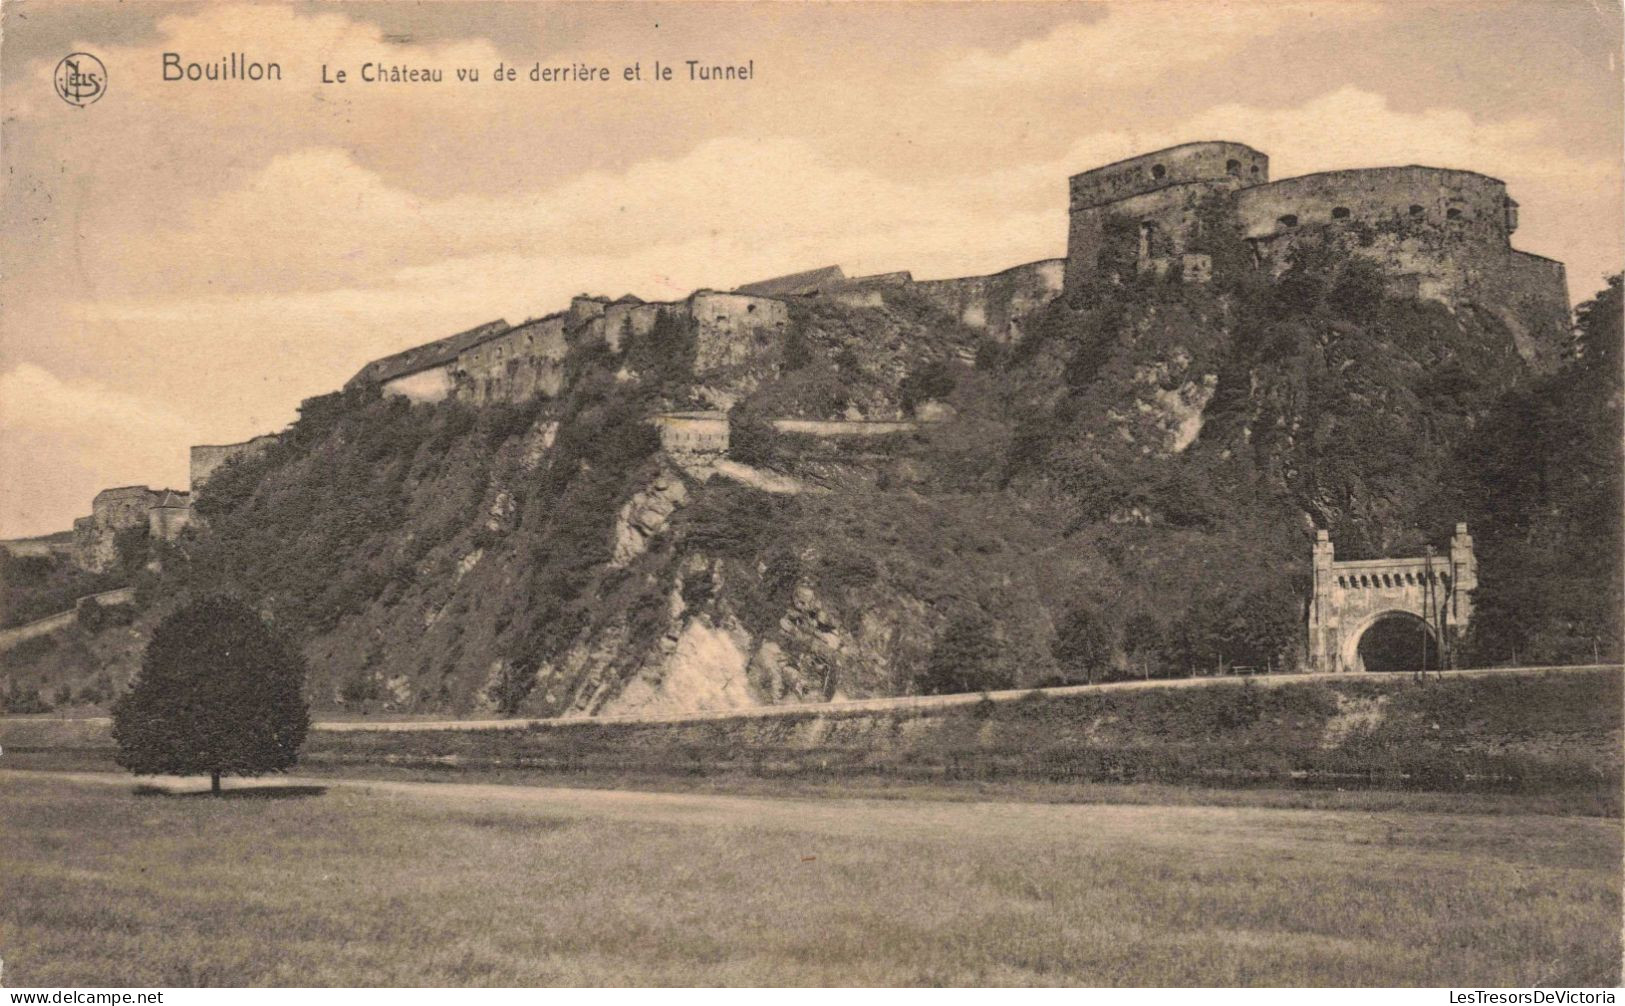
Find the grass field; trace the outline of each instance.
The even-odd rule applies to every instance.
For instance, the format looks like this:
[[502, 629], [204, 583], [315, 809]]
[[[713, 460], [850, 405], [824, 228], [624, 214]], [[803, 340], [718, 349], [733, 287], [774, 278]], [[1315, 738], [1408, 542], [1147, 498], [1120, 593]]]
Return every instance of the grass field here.
[[128, 776], [0, 772], [3, 952], [8, 985], [385, 984], [889, 984], [1612, 985], [1619, 981], [1621, 824], [1619, 819], [1417, 811], [766, 797], [393, 781], [297, 780], [227, 800], [138, 791]]

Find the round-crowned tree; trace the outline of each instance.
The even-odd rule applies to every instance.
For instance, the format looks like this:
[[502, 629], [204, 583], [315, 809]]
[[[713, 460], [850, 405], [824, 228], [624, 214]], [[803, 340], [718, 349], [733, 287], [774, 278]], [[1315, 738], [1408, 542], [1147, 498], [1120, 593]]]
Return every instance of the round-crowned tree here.
[[1112, 639], [1109, 625], [1095, 609], [1079, 602], [1067, 610], [1058, 627], [1052, 651], [1057, 663], [1070, 680], [1075, 681], [1077, 677], [1084, 677], [1087, 683], [1093, 684], [1097, 676], [1105, 679], [1110, 667], [1112, 655]]
[[931, 650], [921, 675], [916, 678], [916, 683], [923, 694], [950, 694], [1010, 688], [1013, 682], [1002, 662], [994, 624], [990, 618], [978, 609], [955, 616]]
[[113, 705], [113, 735], [118, 747], [116, 762], [136, 774], [210, 774], [212, 792], [219, 793], [221, 775], [256, 776], [293, 767], [309, 726], [308, 709], [302, 693], [306, 665], [301, 654], [240, 601], [218, 595], [195, 600], [177, 609], [155, 628], [132, 688]]

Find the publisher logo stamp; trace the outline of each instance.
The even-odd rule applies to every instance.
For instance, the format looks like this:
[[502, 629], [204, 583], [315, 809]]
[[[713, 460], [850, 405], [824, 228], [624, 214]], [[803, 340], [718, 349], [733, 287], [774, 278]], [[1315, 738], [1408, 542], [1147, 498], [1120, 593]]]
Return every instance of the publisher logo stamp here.
[[107, 89], [107, 72], [105, 66], [96, 56], [83, 52], [77, 52], [64, 57], [57, 66], [54, 75], [55, 90], [63, 100], [75, 106], [84, 107], [100, 99]]

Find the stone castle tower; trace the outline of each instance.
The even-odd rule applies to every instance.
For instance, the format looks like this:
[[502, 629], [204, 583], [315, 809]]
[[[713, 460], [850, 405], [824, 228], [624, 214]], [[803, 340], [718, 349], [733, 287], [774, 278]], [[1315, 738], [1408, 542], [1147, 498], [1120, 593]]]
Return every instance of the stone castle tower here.
[[1241, 236], [1251, 266], [1277, 276], [1291, 264], [1294, 251], [1308, 243], [1328, 243], [1376, 264], [1395, 293], [1457, 306], [1471, 303], [1491, 313], [1509, 329], [1521, 356], [1541, 369], [1556, 364], [1567, 341], [1570, 308], [1563, 264], [1512, 248], [1509, 238], [1518, 225], [1518, 204], [1508, 195], [1504, 182], [1476, 172], [1414, 165], [1324, 172], [1271, 182], [1268, 155], [1239, 143], [1216, 141], [1184, 144], [1083, 172], [1070, 178], [1070, 220], [1065, 279], [1068, 289], [1126, 270], [1164, 274], [1175, 269], [1187, 283], [1211, 279], [1222, 229]]

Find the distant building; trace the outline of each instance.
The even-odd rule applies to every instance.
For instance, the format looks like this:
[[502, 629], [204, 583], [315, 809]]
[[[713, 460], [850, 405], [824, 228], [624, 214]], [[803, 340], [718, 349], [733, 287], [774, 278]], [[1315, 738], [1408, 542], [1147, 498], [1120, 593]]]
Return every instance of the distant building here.
[[450, 369], [462, 351], [509, 328], [507, 321], [498, 319], [436, 341], [417, 346], [370, 362], [345, 384], [346, 389], [369, 384], [376, 385], [386, 394], [399, 394], [415, 401], [433, 401], [446, 397], [451, 391]]
[[117, 537], [120, 532], [141, 527], [152, 539], [173, 541], [191, 519], [191, 497], [189, 492], [170, 489], [155, 490], [144, 486], [126, 486], [103, 490], [93, 498], [91, 515], [74, 520], [72, 557], [79, 566], [94, 572], [104, 572], [118, 560]]
[[659, 435], [662, 450], [669, 455], [722, 455], [727, 453], [729, 446], [729, 421], [726, 413], [709, 411], [659, 413], [651, 419]]
[[1520, 355], [1533, 366], [1555, 365], [1568, 336], [1569, 306], [1565, 272], [1560, 262], [1511, 248], [1510, 236], [1518, 225], [1518, 207], [1501, 180], [1470, 171], [1413, 165], [1330, 171], [1270, 182], [1268, 156], [1243, 144], [1217, 141], [1183, 144], [1083, 172], [1070, 178], [1070, 218], [1065, 283], [1068, 289], [1128, 271], [1177, 274], [1187, 282], [1207, 282], [1214, 274], [1213, 256], [1230, 232], [1244, 240], [1251, 267], [1279, 276], [1305, 244], [1324, 243], [1376, 264], [1394, 293], [1456, 306], [1474, 302], [1490, 310], [1510, 329]]
[[192, 445], [189, 450], [189, 490], [195, 494], [221, 466], [234, 459], [256, 455], [262, 452], [278, 439], [279, 434], [264, 434], [239, 443], [219, 445]]
[[746, 284], [736, 288], [733, 292], [739, 294], [768, 297], [806, 296], [839, 289], [849, 282], [840, 266], [833, 265]]

